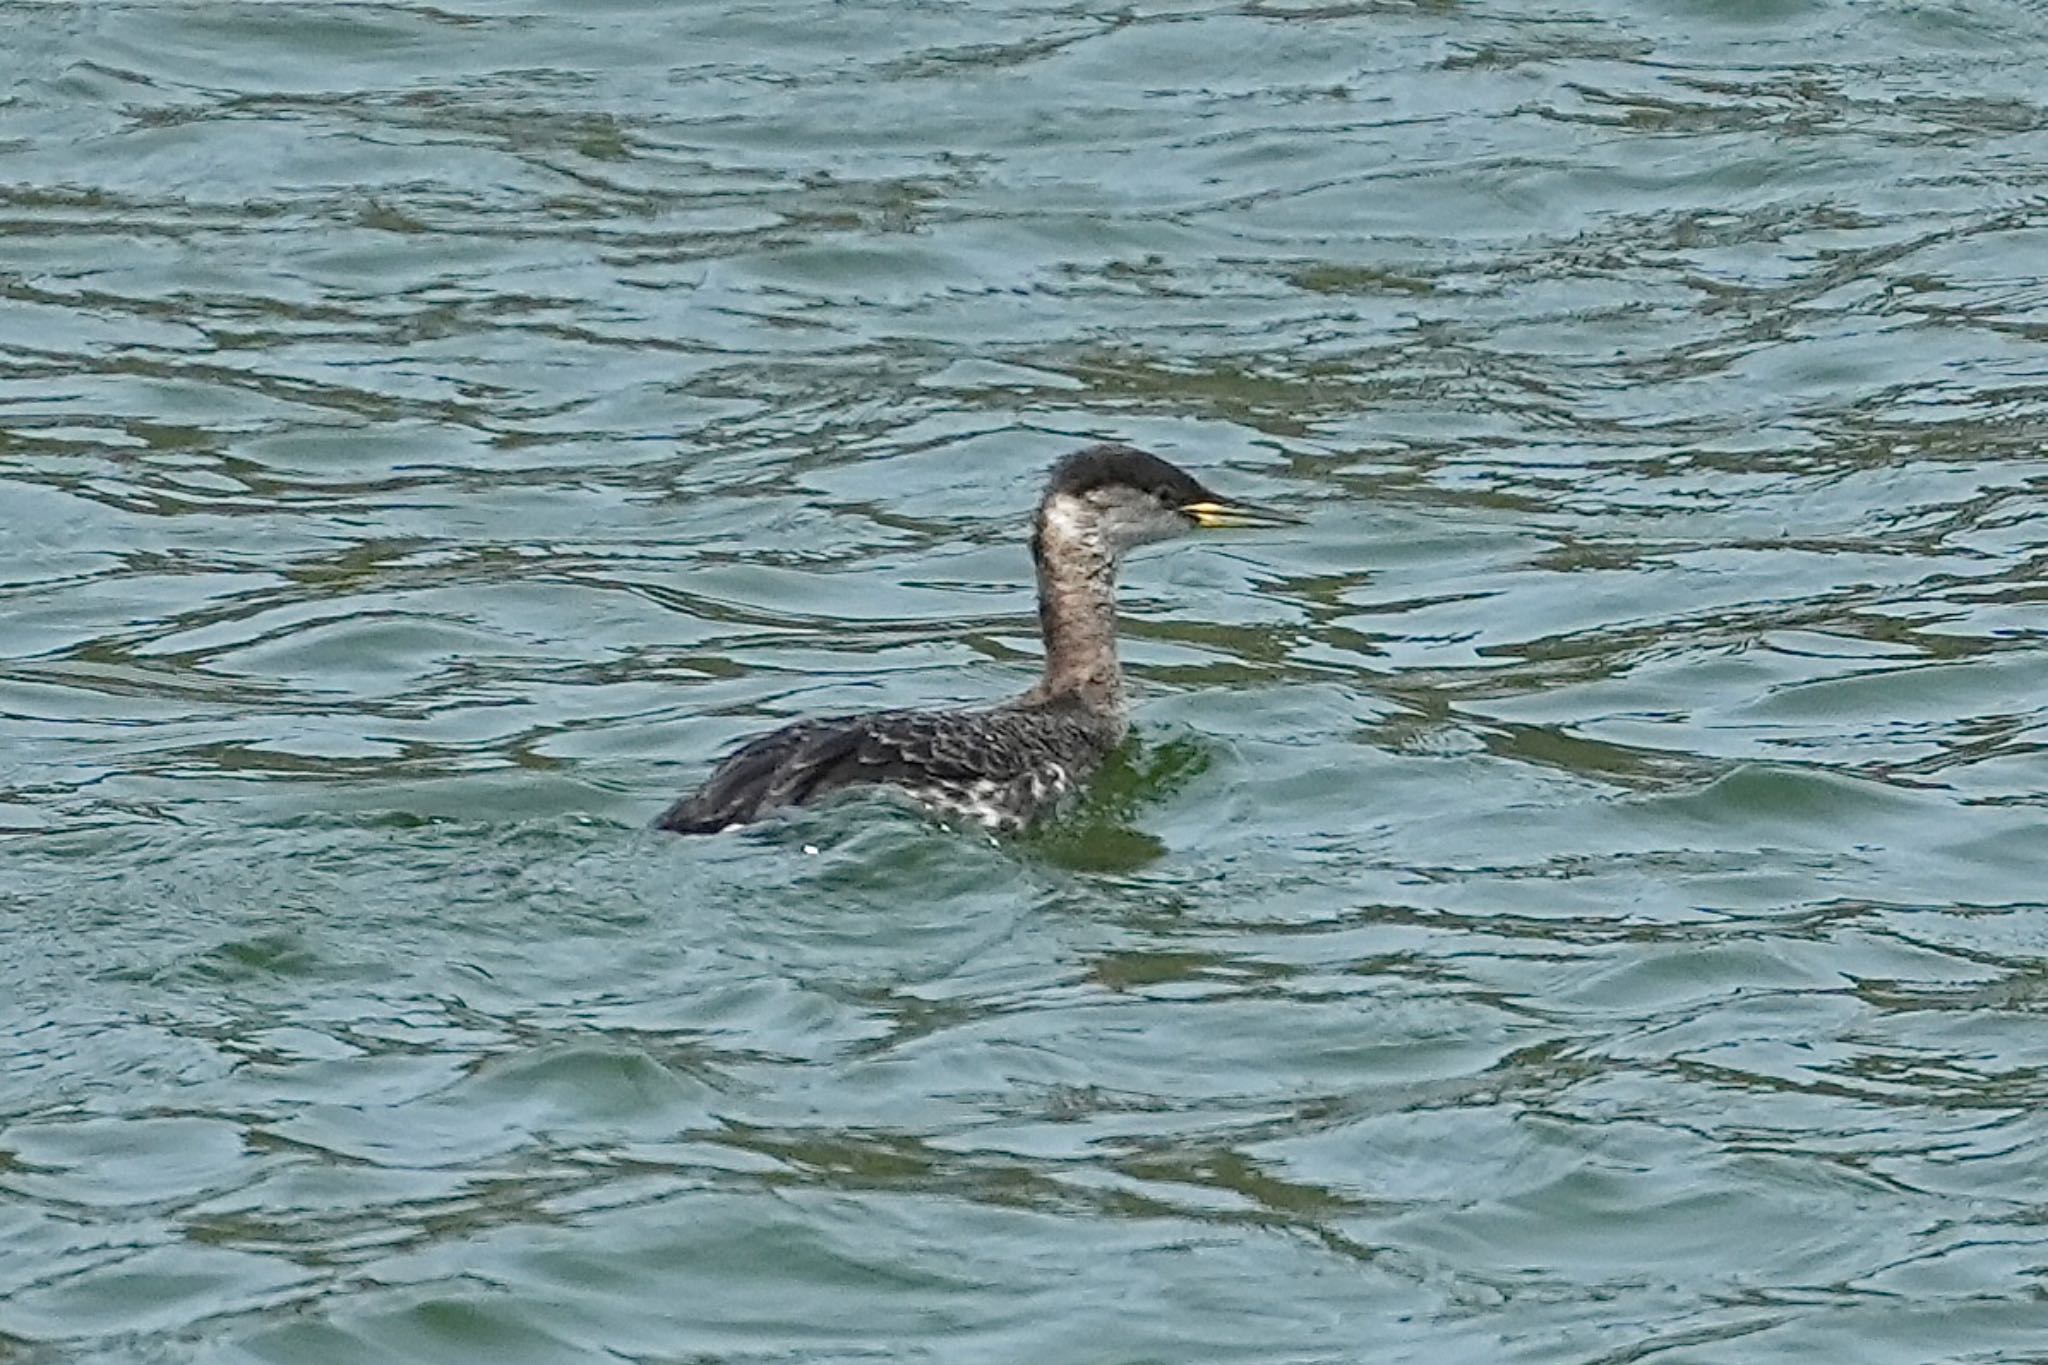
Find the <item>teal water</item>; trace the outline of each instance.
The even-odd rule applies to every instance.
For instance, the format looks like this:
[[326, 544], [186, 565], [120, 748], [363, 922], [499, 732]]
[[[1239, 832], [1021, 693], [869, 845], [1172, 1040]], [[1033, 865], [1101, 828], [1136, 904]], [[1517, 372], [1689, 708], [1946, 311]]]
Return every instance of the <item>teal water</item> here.
[[[1099, 8], [994, 3], [0, 4], [0, 1362], [1688, 1362], [2048, 1361], [2048, 9], [2027, 3], [1151, 4]], [[643, 825], [735, 738], [807, 710], [987, 700], [1028, 684], [1036, 648], [1021, 523], [1050, 460], [1102, 437], [1143, 443], [1309, 527], [1148, 552], [1126, 574], [1139, 741], [1090, 807], [1046, 835], [1004, 845], [859, 801], [740, 838], [666, 839]]]

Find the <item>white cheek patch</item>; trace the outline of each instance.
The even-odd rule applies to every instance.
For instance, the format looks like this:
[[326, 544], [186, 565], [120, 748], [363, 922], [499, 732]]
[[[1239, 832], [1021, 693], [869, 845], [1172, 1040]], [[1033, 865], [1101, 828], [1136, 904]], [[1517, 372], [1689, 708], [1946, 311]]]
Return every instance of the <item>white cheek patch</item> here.
[[1055, 538], [1068, 543], [1087, 543], [1093, 539], [1096, 518], [1075, 495], [1061, 493], [1045, 502], [1043, 518], [1045, 530]]

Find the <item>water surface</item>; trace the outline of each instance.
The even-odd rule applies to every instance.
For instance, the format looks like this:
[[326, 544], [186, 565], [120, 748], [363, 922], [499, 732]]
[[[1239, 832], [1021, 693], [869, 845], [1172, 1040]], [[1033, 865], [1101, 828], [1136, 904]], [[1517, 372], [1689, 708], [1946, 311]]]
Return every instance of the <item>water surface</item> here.
[[[2008, 1362], [2048, 1357], [2048, 586], [2048, 10], [2017, 0], [1881, 3], [1004, 5], [999, 3], [0, 4], [0, 1362], [1097, 1361]], [[1095, 438], [1157, 448], [1229, 492], [1305, 512], [1309, 528], [1149, 552], [1126, 575], [1139, 741], [1091, 807], [1050, 835], [1005, 846], [859, 801], [745, 838], [667, 839], [643, 824], [737, 737], [808, 710], [986, 700], [1028, 685], [1036, 653], [1022, 519], [1051, 460]]]

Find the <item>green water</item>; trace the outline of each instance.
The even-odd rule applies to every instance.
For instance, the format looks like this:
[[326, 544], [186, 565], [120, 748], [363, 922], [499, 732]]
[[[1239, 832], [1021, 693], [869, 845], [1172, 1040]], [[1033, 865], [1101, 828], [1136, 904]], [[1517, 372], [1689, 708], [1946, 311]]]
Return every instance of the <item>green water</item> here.
[[[1451, 1362], [2016, 1362], [2048, 1359], [2048, 9], [2022, 1], [1531, 5], [846, 3], [0, 4], [0, 1362]], [[1021, 521], [1051, 460], [1102, 437], [1138, 442], [1311, 525], [1148, 552], [1126, 574], [1138, 744], [1087, 812], [1010, 846], [857, 801], [748, 837], [674, 840], [643, 826], [737, 737], [808, 710], [987, 700], [1028, 684], [1036, 649]]]

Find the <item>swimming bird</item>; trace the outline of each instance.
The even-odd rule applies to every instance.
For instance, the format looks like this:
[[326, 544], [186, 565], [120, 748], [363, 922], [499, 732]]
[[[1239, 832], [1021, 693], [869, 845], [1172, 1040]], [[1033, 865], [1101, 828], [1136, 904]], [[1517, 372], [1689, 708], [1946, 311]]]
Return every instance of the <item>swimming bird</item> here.
[[1199, 529], [1297, 524], [1299, 519], [1250, 504], [1226, 500], [1159, 456], [1128, 446], [1102, 443], [1070, 454], [1055, 465], [1037, 509], [1031, 541], [1044, 646], [1044, 675], [1021, 697], [992, 707], [938, 710], [893, 710], [799, 720], [742, 745], [721, 763], [698, 790], [669, 806], [655, 825], [684, 834], [724, 831], [848, 787], [872, 784], [896, 786], [941, 815], [965, 816], [998, 831], [1015, 831], [1084, 785], [1128, 731], [1128, 705], [1116, 645], [1114, 580], [1127, 551]]

